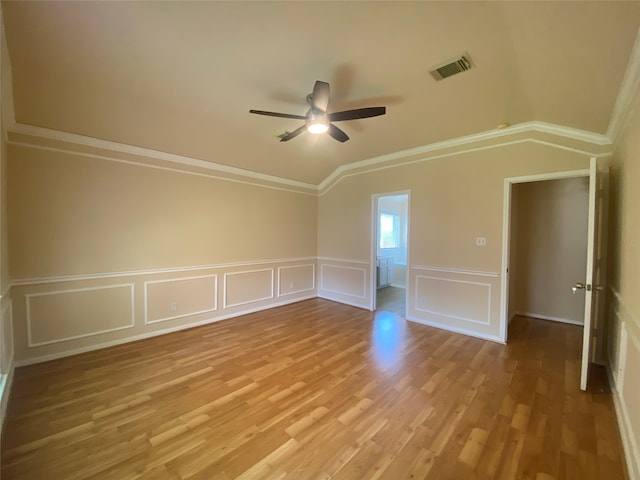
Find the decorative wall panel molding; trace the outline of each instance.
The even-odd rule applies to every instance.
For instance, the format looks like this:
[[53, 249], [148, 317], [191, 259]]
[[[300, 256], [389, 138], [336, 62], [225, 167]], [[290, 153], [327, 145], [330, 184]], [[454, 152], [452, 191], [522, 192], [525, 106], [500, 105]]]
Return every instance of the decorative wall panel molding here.
[[228, 273], [224, 274], [224, 302], [223, 309], [231, 308], [267, 300], [274, 298], [274, 268], [268, 268], [266, 269], [252, 270]]
[[488, 283], [421, 275], [415, 275], [414, 309], [419, 312], [484, 325], [490, 325], [492, 314], [491, 304], [492, 300], [492, 285]]
[[145, 308], [145, 324], [149, 324], [172, 320], [194, 315], [217, 311], [217, 274], [200, 276], [150, 281], [144, 282]]
[[280, 297], [305, 292], [313, 291], [315, 288], [315, 264], [305, 264], [303, 265], [295, 265], [278, 267], [278, 297]]
[[25, 294], [28, 347], [35, 347], [132, 328], [135, 324], [134, 311], [134, 284], [113, 285], [63, 290], [39, 293]]
[[319, 287], [321, 291], [344, 295], [361, 299], [367, 299], [366, 290], [367, 286], [366, 281], [366, 268], [360, 267], [354, 267], [339, 265], [321, 264], [320, 269], [320, 282]]

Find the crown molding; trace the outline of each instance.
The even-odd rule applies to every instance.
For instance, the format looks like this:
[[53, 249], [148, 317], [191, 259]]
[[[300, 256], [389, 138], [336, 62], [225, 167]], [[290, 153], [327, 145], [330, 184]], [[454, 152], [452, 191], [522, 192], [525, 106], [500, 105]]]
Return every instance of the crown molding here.
[[607, 137], [611, 138], [611, 143], [615, 143], [631, 110], [633, 103], [633, 99], [640, 87], [640, 29], [639, 29], [633, 46], [628, 64], [615, 103], [607, 131]]
[[[335, 170], [318, 185], [306, 183], [251, 171], [194, 158], [116, 142], [25, 124], [15, 123], [8, 128], [8, 132], [44, 139], [57, 141], [133, 155], [151, 159], [167, 161], [176, 164], [183, 165], [250, 178], [264, 182], [274, 183], [307, 190], [315, 193], [324, 193], [341, 178], [353, 171], [415, 156], [423, 155], [445, 150], [513, 136], [519, 134], [543, 133], [575, 140], [595, 145], [602, 146], [611, 144], [610, 138], [605, 135], [543, 122], [534, 121], [514, 125], [506, 129], [498, 129], [469, 135], [396, 152], [340, 166]], [[462, 149], [456, 153], [476, 150], [476, 148]], [[597, 157], [597, 153], [580, 151]], [[549, 145], [556, 145], [550, 142], [543, 142]]]
[[44, 139], [70, 143], [87, 147], [102, 149], [157, 160], [162, 160], [177, 164], [200, 168], [232, 175], [236, 175], [262, 181], [315, 191], [317, 190], [317, 186], [312, 184], [261, 173], [199, 159], [121, 143], [91, 137], [52, 129], [19, 123], [15, 123], [7, 129], [11, 133], [26, 135]]
[[318, 188], [321, 192], [334, 183], [347, 172], [413, 156], [431, 153], [441, 150], [458, 147], [485, 141], [497, 139], [524, 133], [540, 132], [602, 146], [611, 144], [609, 137], [605, 135], [543, 122], [533, 121], [511, 126], [505, 129], [497, 129], [447, 140], [372, 158], [340, 166], [324, 180], [320, 184]]

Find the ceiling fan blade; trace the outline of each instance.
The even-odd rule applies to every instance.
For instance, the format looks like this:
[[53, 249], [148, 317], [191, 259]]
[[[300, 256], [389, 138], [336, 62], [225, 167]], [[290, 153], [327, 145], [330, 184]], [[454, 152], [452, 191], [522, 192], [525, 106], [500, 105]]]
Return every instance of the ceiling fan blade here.
[[386, 113], [386, 107], [369, 107], [367, 108], [363, 108], [331, 113], [328, 116], [330, 121], [339, 121], [350, 120], [373, 117], [383, 115]]
[[305, 124], [293, 131], [285, 134], [280, 137], [280, 142], [285, 142], [290, 140], [294, 138], [306, 130], [306, 124]]
[[314, 85], [312, 96], [312, 107], [323, 112], [326, 112], [328, 106], [330, 93], [330, 88], [327, 82], [320, 81], [316, 81]]
[[290, 114], [280, 113], [267, 111], [255, 110], [254, 111], [253, 109], [248, 112], [250, 113], [269, 116], [294, 119], [306, 120], [305, 116]]
[[331, 137], [340, 142], [345, 142], [350, 139], [349, 138], [347, 134], [339, 128], [332, 124], [329, 124], [329, 129], [328, 133]]

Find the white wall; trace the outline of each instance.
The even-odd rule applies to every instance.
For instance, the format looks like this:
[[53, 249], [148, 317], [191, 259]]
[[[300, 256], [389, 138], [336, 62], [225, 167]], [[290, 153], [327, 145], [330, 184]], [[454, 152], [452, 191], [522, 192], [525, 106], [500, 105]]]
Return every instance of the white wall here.
[[0, 100], [0, 429], [2, 425], [7, 405], [13, 376], [14, 360], [13, 313], [10, 285], [8, 244], [7, 211], [7, 159], [6, 128], [8, 123], [13, 121], [11, 71], [1, 10], [0, 12], [0, 77], [1, 81]]

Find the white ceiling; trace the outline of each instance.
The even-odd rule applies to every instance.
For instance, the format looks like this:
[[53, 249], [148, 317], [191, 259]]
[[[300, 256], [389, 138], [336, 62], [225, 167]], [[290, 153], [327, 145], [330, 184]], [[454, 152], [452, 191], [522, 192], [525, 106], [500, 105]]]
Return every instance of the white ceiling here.
[[[3, 2], [2, 7], [12, 68], [15, 116], [17, 122], [158, 150], [317, 185], [339, 166], [436, 142], [495, 129], [498, 124], [541, 121], [605, 135], [640, 24], [640, 2], [168, 2]], [[352, 139], [342, 145], [327, 136], [302, 135], [282, 144], [275, 135], [298, 128], [300, 121], [248, 114], [250, 108], [305, 115], [305, 98], [316, 80], [329, 81], [332, 93], [330, 111], [381, 105], [387, 106], [386, 116], [338, 123]], [[429, 69], [467, 51], [477, 68], [440, 82], [433, 81]]]

